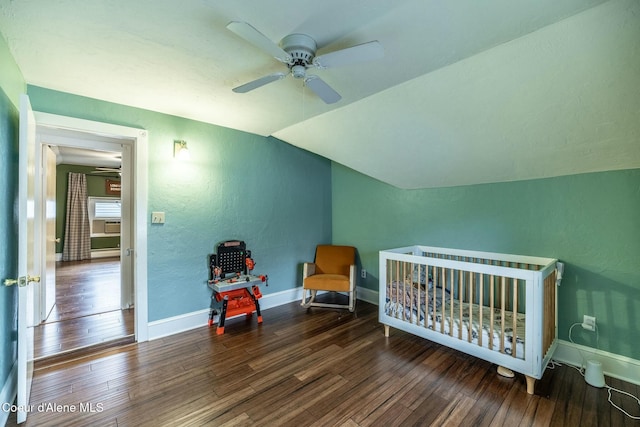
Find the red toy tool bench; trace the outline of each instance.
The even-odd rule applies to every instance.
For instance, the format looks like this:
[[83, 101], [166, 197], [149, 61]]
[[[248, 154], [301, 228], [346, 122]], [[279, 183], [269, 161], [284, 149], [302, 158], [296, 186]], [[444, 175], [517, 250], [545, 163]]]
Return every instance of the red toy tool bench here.
[[217, 254], [209, 254], [209, 264], [210, 276], [208, 285], [213, 291], [208, 324], [212, 327], [214, 315], [218, 313], [216, 306], [222, 302], [218, 325], [216, 330], [216, 334], [224, 334], [225, 319], [243, 314], [250, 318], [255, 310], [257, 315], [258, 323], [263, 323], [258, 300], [262, 297], [258, 285], [263, 283], [267, 284], [267, 275], [258, 276], [250, 274], [256, 264], [251, 257], [251, 252], [246, 250], [246, 244], [242, 241], [233, 240], [220, 243], [217, 248]]

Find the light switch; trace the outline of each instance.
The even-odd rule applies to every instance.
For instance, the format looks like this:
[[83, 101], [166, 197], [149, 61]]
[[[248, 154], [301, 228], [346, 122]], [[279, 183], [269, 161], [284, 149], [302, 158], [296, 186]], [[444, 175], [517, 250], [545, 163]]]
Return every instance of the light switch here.
[[165, 222], [165, 212], [152, 212], [152, 219], [151, 223], [154, 224], [164, 224]]

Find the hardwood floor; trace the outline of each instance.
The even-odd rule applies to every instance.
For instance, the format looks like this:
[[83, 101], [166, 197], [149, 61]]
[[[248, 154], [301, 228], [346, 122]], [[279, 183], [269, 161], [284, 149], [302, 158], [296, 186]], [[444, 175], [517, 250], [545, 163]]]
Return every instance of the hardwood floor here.
[[[26, 426], [164, 426], [191, 425], [235, 426], [254, 425], [277, 426], [409, 426], [413, 425], [606, 426], [634, 425], [632, 421], [608, 404], [606, 390], [589, 387], [574, 368], [561, 366], [548, 371], [536, 387], [536, 395], [527, 395], [523, 376], [510, 379], [497, 376], [495, 365], [394, 329], [386, 339], [377, 320], [377, 306], [359, 301], [356, 313], [314, 308], [307, 311], [295, 302], [263, 311], [263, 323], [258, 325], [254, 317], [228, 320], [223, 336], [205, 325], [197, 329], [145, 343], [133, 344], [50, 365], [43, 361], [36, 364], [31, 400], [34, 410], [28, 417]], [[638, 386], [607, 378], [607, 383], [637, 395]], [[635, 402], [614, 396], [615, 401], [637, 414]], [[8, 425], [15, 425], [15, 417], [12, 413]]]
[[91, 260], [59, 262], [56, 263], [56, 303], [51, 313], [47, 318], [47, 322], [66, 320], [120, 309], [120, 258], [100, 258]]
[[132, 336], [134, 327], [133, 310], [120, 310], [120, 261], [117, 257], [84, 261], [62, 262], [56, 263], [56, 301], [53, 309], [44, 323], [34, 329], [34, 355], [36, 359], [98, 345]]

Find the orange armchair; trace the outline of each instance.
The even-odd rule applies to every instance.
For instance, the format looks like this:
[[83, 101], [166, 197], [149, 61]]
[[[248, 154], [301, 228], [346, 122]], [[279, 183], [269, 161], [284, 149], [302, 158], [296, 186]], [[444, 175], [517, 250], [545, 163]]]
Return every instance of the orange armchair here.
[[[356, 249], [351, 246], [317, 245], [315, 263], [303, 263], [303, 296], [301, 306], [306, 307], [315, 306], [333, 308], [345, 308], [352, 312], [355, 310], [356, 295], [356, 268], [355, 261]], [[348, 305], [315, 302], [317, 291], [343, 292], [349, 294], [349, 301]], [[307, 300], [307, 290], [311, 295]]]

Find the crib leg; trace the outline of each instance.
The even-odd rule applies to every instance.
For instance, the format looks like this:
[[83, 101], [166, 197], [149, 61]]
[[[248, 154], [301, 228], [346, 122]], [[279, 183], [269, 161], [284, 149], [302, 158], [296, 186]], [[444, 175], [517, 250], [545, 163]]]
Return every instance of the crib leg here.
[[536, 379], [532, 377], [528, 376], [525, 376], [527, 387], [527, 393], [531, 395], [535, 394], [534, 393], [535, 383]]
[[389, 325], [384, 325], [384, 335], [385, 337], [389, 337], [390, 333], [390, 329]]

